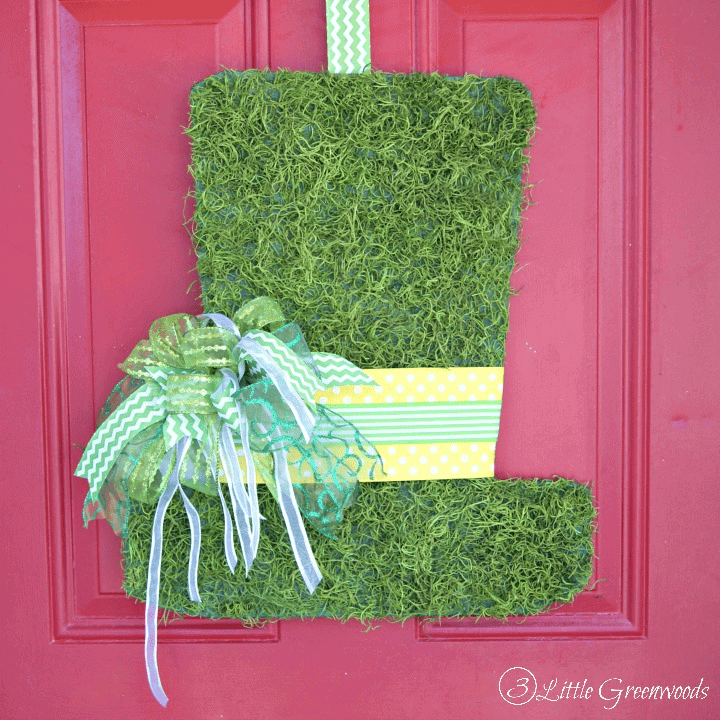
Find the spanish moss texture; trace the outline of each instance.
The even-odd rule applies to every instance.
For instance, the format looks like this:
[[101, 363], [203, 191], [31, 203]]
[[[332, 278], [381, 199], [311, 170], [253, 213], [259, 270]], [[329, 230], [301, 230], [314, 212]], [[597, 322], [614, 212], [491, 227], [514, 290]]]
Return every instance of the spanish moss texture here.
[[339, 75], [304, 73], [224, 72], [201, 83], [192, 90], [190, 135], [196, 191], [195, 223], [205, 310], [230, 314], [244, 301], [263, 294], [279, 300], [286, 314], [302, 328], [310, 347], [342, 355], [361, 367], [502, 366], [507, 328], [509, 281], [516, 251], [522, 198], [521, 176], [529, 158], [524, 152], [537, 115], [526, 87], [513, 79], [466, 77], [453, 80], [437, 75]]
[[[562, 479], [510, 481], [487, 478], [467, 480], [366, 484], [338, 532], [338, 540], [330, 540], [311, 528], [307, 531], [324, 580], [310, 596], [297, 569], [279, 508], [264, 485], [260, 490], [261, 511], [265, 515], [258, 556], [246, 580], [240, 566], [233, 577], [223, 559], [223, 513], [217, 500], [196, 491], [192, 497], [203, 521], [199, 587], [203, 605], [192, 603], [187, 594], [187, 569], [190, 545], [187, 519], [181, 499], [174, 498], [166, 516], [160, 605], [183, 614], [245, 619], [325, 616], [364, 619], [390, 617], [402, 620], [414, 616], [502, 616], [538, 613], [553, 602], [569, 602], [589, 578], [593, 552], [592, 537], [595, 515], [588, 487]], [[126, 591], [137, 598], [144, 598], [154, 505], [138, 504], [131, 509], [125, 555]]]
[[[244, 301], [262, 294], [277, 298], [289, 318], [299, 323], [312, 350], [337, 353], [365, 368], [480, 366], [503, 365], [510, 285], [523, 205], [523, 176], [536, 114], [527, 89], [515, 79], [369, 73], [350, 76], [287, 72], [225, 71], [194, 86], [191, 95], [192, 170], [196, 185], [195, 237], [205, 310], [231, 315]], [[192, 604], [187, 595], [188, 525], [181, 502], [174, 500], [166, 515], [161, 605], [182, 614], [246, 619], [324, 616], [346, 618], [476, 615], [497, 617], [538, 613], [553, 603], [570, 601], [588, 581], [592, 568], [595, 510], [587, 487], [564, 479], [507, 481], [488, 479], [364, 484], [335, 541], [307, 530], [324, 578], [313, 596], [306, 591], [295, 565], [280, 512], [265, 487], [261, 487], [262, 535], [259, 554], [248, 578], [230, 574], [224, 562], [222, 511], [216, 498], [193, 494], [203, 521], [200, 579], [201, 605]], [[153, 507], [137, 504], [132, 509], [124, 549], [127, 593], [144, 599]]]

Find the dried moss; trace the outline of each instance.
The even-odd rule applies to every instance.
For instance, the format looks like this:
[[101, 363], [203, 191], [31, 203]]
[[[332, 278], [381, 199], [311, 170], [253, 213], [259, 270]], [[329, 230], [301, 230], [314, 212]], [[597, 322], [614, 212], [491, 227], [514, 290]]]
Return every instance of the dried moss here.
[[436, 75], [387, 75], [378, 73], [352, 76], [306, 73], [227, 72], [199, 83], [191, 93], [191, 126], [199, 272], [206, 311], [232, 313], [242, 302], [262, 294], [276, 298], [288, 316], [301, 325], [311, 348], [340, 354], [363, 368], [503, 365], [510, 285], [522, 203], [521, 177], [528, 160], [525, 150], [537, 115], [524, 85], [510, 78], [449, 78]]
[[[257, 559], [247, 579], [241, 570], [233, 577], [224, 562], [222, 510], [217, 500], [197, 492], [192, 496], [203, 521], [199, 579], [202, 607], [190, 601], [187, 594], [187, 567], [190, 543], [186, 515], [181, 501], [174, 498], [166, 516], [160, 605], [188, 615], [253, 619], [267, 617], [407, 618], [413, 616], [502, 616], [538, 613], [554, 602], [568, 602], [587, 582], [591, 574], [595, 512], [589, 490], [584, 485], [564, 480], [509, 480], [485, 479], [363, 485], [359, 497], [340, 529], [338, 541], [330, 541], [311, 528], [307, 530], [324, 580], [310, 596], [297, 569], [280, 511], [265, 487], [260, 488], [261, 510], [265, 516]], [[144, 599], [154, 507], [138, 503], [131, 509], [128, 535], [133, 540], [125, 545], [125, 588], [130, 595]]]

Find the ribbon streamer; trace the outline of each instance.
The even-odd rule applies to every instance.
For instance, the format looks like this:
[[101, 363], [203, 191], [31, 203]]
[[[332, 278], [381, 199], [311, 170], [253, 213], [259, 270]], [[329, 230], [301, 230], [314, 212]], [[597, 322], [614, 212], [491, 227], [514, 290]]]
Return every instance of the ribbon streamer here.
[[[243, 555], [247, 576], [257, 553], [260, 531], [260, 518], [255, 477], [255, 470], [247, 436], [247, 420], [242, 405], [236, 400], [223, 408], [222, 417], [226, 421], [221, 430], [219, 450], [224, 473], [228, 481], [234, 515]], [[213, 396], [213, 401], [217, 404], [222, 403], [222, 396], [230, 386], [235, 394], [239, 391], [239, 383], [236, 376], [230, 370], [222, 369], [223, 380], [220, 387]], [[232, 430], [241, 433], [247, 470], [248, 490], [244, 487]], [[242, 376], [245, 364], [241, 362], [237, 373]], [[220, 494], [224, 506], [224, 500], [221, 489]], [[234, 322], [228, 321], [231, 326], [235, 328]]]
[[[199, 556], [201, 540], [201, 530], [199, 514], [188, 498], [182, 487], [178, 481], [178, 489], [181, 494], [188, 518], [191, 532], [191, 546], [188, 567], [188, 590], [190, 599], [194, 602], [201, 602], [199, 593], [197, 575], [198, 577]], [[178, 442], [189, 441], [189, 438], [184, 438]]]
[[252, 539], [252, 556], [255, 557], [259, 543], [259, 535], [260, 517], [257, 490], [256, 469], [249, 442], [249, 427], [247, 417], [242, 407], [238, 405], [238, 412], [240, 416], [240, 436], [243, 450], [243, 454], [246, 464], [248, 487], [248, 493], [250, 501], [251, 524], [253, 528], [257, 528], [257, 532], [253, 532]]
[[166, 511], [179, 486], [179, 475], [181, 463], [187, 452], [189, 444], [189, 438], [182, 438], [176, 448], [176, 465], [158, 502], [154, 518], [150, 553], [146, 594], [145, 623], [145, 661], [148, 680], [150, 688], [155, 698], [163, 707], [167, 705], [168, 698], [163, 689], [159, 674], [157, 659], [157, 618], [159, 599], [159, 590], [163, 537], [163, 525]]
[[232, 519], [228, 510], [221, 484], [218, 476], [217, 480], [218, 492], [223, 512], [224, 522], [224, 550], [227, 563], [233, 575], [237, 564], [237, 556], [234, 545], [234, 541]]
[[253, 545], [253, 529], [257, 530], [259, 535], [259, 528], [250, 528], [250, 502], [242, 483], [241, 472], [238, 462], [234, 444], [227, 425], [224, 425], [221, 433], [220, 456], [224, 472], [228, 482], [235, 521], [243, 555], [247, 576], [254, 560]]
[[277, 483], [278, 499], [289, 535], [296, 562], [307, 587], [312, 594], [322, 578], [320, 571], [315, 560], [299, 510], [290, 479], [285, 451], [279, 450], [273, 453]]

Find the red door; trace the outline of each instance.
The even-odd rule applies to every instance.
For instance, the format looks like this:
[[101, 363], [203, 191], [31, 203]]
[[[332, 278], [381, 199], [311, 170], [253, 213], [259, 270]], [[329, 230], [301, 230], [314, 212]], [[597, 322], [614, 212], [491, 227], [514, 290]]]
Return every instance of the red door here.
[[156, 316], [199, 308], [192, 250], [182, 222], [191, 212], [182, 199], [188, 190], [187, 95], [192, 84], [224, 66], [319, 70], [325, 61], [324, 0], [207, 0], [201, 3], [23, 0], [4, 4], [2, 193], [5, 222], [3, 380], [2, 661], [0, 713], [5, 718], [575, 718], [581, 717], [720, 718], [718, 527], [718, 451], [720, 258], [715, 240], [720, 62], [720, 5], [709, 0], [372, 0], [373, 65], [383, 71], [502, 74], [518, 78], [532, 90], [540, 115], [530, 166], [536, 204], [527, 211], [511, 314], [497, 471], [501, 477], [563, 475], [591, 483], [600, 509], [595, 580], [573, 605], [526, 620], [383, 623], [368, 633], [356, 622], [288, 621], [248, 630], [236, 622], [178, 621], [160, 630], [159, 662], [171, 705], [160, 709], [147, 688], [142, 657], [142, 606], [123, 596], [119, 544], [104, 522], [83, 530], [80, 511], [87, 484], [71, 475], [97, 409], [119, 376], [117, 366]]

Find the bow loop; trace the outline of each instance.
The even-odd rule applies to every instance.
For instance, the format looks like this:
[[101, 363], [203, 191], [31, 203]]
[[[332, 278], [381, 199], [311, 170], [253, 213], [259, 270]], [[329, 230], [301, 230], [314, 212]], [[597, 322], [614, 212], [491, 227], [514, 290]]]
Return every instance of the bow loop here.
[[252, 330], [260, 330], [265, 327], [270, 327], [271, 331], [280, 327], [286, 323], [286, 319], [278, 303], [274, 300], [265, 296], [260, 296], [242, 305], [240, 309], [235, 312], [232, 319], [241, 336]]
[[189, 328], [198, 326], [197, 320], [194, 316], [183, 314], [177, 314], [160, 318], [153, 322], [149, 331], [149, 339], [140, 341], [125, 361], [119, 365], [120, 369], [130, 376], [145, 379], [151, 378], [148, 368], [155, 366], [165, 366], [184, 369], [185, 365], [180, 347], [180, 338]]
[[145, 379], [153, 377], [151, 367], [164, 367], [175, 371], [192, 370], [203, 371], [228, 367], [234, 367], [236, 363], [232, 350], [236, 340], [232, 332], [219, 327], [200, 327], [198, 319], [193, 316], [182, 314], [177, 314], [157, 319], [151, 326], [148, 340], [142, 340], [138, 343], [124, 363], [118, 366], [128, 375]]
[[149, 333], [149, 340], [156, 363], [153, 364], [179, 368], [187, 367], [181, 348], [181, 338], [192, 328], [197, 327], [198, 323], [194, 316], [183, 314], [177, 314], [157, 319], [151, 326]]
[[205, 370], [236, 367], [237, 363], [234, 358], [232, 349], [236, 343], [236, 338], [232, 332], [219, 327], [194, 327], [180, 337], [179, 345], [185, 367], [194, 370]]

